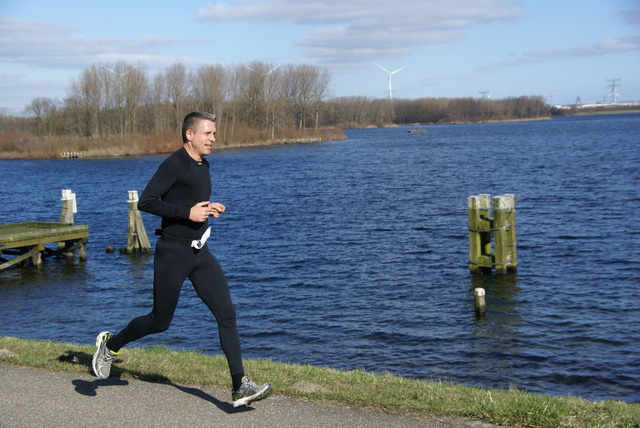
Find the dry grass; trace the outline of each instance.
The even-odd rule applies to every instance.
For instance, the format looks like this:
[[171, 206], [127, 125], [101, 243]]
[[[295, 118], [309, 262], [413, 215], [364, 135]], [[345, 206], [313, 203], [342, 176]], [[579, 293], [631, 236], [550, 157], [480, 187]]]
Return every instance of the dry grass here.
[[[152, 155], [172, 152], [181, 147], [181, 140], [172, 134], [140, 134], [124, 137], [113, 137], [87, 139], [83, 138], [64, 139], [58, 138], [37, 138], [6, 133], [1, 133], [0, 138], [0, 159], [58, 159], [66, 157], [66, 153], [72, 153], [74, 157], [99, 158]], [[302, 133], [296, 130], [289, 130], [275, 141], [271, 141], [269, 137], [262, 133], [250, 132], [238, 132], [233, 140], [224, 140], [220, 135], [216, 144], [220, 148], [231, 148], [303, 142], [309, 140], [336, 140], [345, 138], [341, 129], [335, 129], [328, 132], [324, 130]]]

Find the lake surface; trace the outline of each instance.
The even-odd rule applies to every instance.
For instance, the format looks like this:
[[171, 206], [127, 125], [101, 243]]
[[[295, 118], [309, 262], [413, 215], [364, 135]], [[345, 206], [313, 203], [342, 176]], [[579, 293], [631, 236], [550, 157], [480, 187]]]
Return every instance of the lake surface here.
[[[536, 393], [640, 402], [640, 114], [561, 118], [535, 122], [428, 126], [425, 134], [408, 134], [408, 127], [347, 131], [348, 140], [309, 144], [220, 151], [212, 154], [213, 200], [226, 204], [227, 213], [212, 222], [213, 234], [209, 244], [228, 275], [238, 313], [244, 356], [373, 372], [486, 387], [517, 388]], [[127, 190], [141, 190], [164, 157], [95, 160], [0, 161], [0, 178], [5, 185], [0, 197], [2, 223], [60, 220], [62, 188], [77, 193], [76, 224], [89, 224], [88, 262], [47, 259], [42, 273], [27, 266], [0, 271], [0, 335], [89, 344], [101, 330], [119, 331], [132, 317], [149, 312], [151, 303], [152, 255], [106, 254], [104, 246], [125, 247], [127, 231]], [[517, 195], [518, 274], [512, 275], [470, 275], [468, 267], [467, 197], [481, 193]], [[129, 345], [146, 346], [162, 343], [174, 348], [220, 354], [216, 324], [187, 281], [171, 329]], [[476, 319], [472, 291], [478, 286], [487, 290], [487, 315]], [[142, 214], [150, 239], [160, 222], [151, 215]]]

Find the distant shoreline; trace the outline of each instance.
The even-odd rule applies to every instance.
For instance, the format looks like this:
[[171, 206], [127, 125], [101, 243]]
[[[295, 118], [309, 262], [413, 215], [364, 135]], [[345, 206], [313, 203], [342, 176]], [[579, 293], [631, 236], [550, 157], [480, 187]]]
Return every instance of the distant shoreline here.
[[[63, 142], [56, 140], [40, 142], [36, 142], [17, 150], [7, 151], [0, 151], [0, 160], [48, 160], [61, 159], [65, 160], [74, 159], [101, 159], [166, 155], [181, 147], [178, 142], [160, 145], [160, 149], [154, 149], [147, 143], [143, 142], [139, 144], [135, 143], [128, 144], [124, 142], [107, 139], [95, 139], [90, 141], [96, 148], [87, 149], [83, 147], [88, 142], [80, 140], [71, 142]], [[274, 141], [264, 140], [246, 142], [214, 143], [214, 151], [229, 149], [251, 148], [295, 144], [310, 144], [325, 141], [343, 140], [347, 138], [341, 130], [340, 132], [328, 134], [321, 137], [314, 136], [299, 138], [291, 138], [279, 139]], [[138, 136], [127, 140], [132, 141], [145, 138]]]
[[[0, 160], [23, 160], [84, 159], [99, 159], [165, 155], [173, 151], [173, 147], [178, 148], [179, 144], [171, 145], [163, 144], [161, 150], [154, 150], [146, 141], [136, 144], [136, 140], [144, 140], [146, 136], [128, 138], [123, 142], [109, 138], [91, 140], [91, 144], [96, 146], [96, 149], [66, 149], [65, 145], [83, 146], [87, 144], [87, 140], [75, 140], [71, 142], [56, 140], [29, 143], [31, 146], [9, 151], [0, 151]], [[423, 123], [391, 124], [380, 126], [369, 126], [349, 129], [379, 129], [418, 126], [425, 127], [429, 126], [498, 123], [544, 121], [562, 117], [608, 115], [613, 114], [629, 114], [640, 113], [640, 109], [636, 110], [588, 110], [572, 109], [569, 114], [531, 118], [475, 121], [458, 121], [434, 123]], [[286, 138], [273, 141], [267, 140], [259, 140], [246, 142], [224, 142], [213, 149], [216, 151], [230, 149], [252, 148], [292, 144], [309, 144], [326, 141], [347, 140], [347, 136], [341, 130], [332, 133], [320, 136], [315, 135], [303, 138]]]

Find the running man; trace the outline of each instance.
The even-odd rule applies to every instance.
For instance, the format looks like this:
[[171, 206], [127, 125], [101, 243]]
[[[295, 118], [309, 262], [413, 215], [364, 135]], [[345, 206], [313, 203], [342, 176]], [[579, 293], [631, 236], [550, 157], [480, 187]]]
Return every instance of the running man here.
[[221, 347], [228, 362], [232, 383], [232, 398], [234, 407], [242, 406], [269, 397], [273, 388], [268, 384], [258, 386], [245, 376], [241, 354], [241, 348], [236, 322], [236, 314], [224, 272], [206, 244], [210, 231], [208, 224], [210, 217], [218, 218], [225, 210], [225, 206], [220, 203], [209, 201], [212, 189], [208, 161], [204, 158], [211, 153], [216, 133], [215, 115], [202, 112], [192, 112], [184, 118], [182, 130], [183, 147], [165, 159], [149, 182], [141, 195], [138, 206], [140, 210], [162, 217], [160, 236], [157, 242], [154, 257], [153, 308], [149, 314], [135, 318], [117, 334], [104, 331], [97, 336], [96, 344], [97, 348], [92, 361], [94, 374], [102, 379], [108, 378], [113, 360], [125, 345], [148, 335], [165, 331], [169, 328], [177, 305], [181, 287], [188, 277], [199, 297], [213, 314], [217, 322]]

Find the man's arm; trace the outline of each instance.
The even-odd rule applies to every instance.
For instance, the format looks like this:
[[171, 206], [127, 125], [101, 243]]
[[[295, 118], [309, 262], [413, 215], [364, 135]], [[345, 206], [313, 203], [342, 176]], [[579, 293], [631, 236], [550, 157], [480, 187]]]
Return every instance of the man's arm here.
[[142, 211], [163, 217], [182, 219], [189, 219], [190, 215], [190, 207], [185, 207], [167, 203], [161, 200], [162, 196], [166, 194], [176, 182], [176, 177], [172, 167], [169, 162], [164, 162], [160, 166], [143, 191], [138, 202], [138, 208]]

